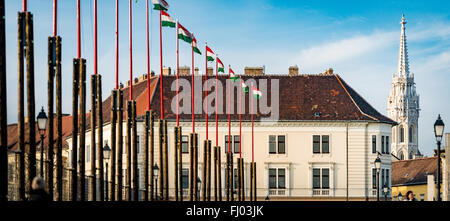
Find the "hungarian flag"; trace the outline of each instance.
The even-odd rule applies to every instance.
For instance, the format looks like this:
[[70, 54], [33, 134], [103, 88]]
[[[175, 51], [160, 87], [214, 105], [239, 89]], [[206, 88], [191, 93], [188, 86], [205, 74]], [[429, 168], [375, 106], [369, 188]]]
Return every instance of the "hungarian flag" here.
[[262, 96], [262, 92], [255, 87], [253, 87], [253, 95], [254, 95], [256, 99], [260, 99]]
[[235, 82], [239, 80], [239, 77], [236, 75], [235, 74], [233, 70], [232, 70], [230, 66], [229, 70], [230, 74], [230, 78], [232, 82]]
[[167, 12], [163, 11], [162, 12], [161, 23], [163, 27], [170, 27], [175, 28], [176, 23], [170, 16]]
[[244, 93], [248, 93], [249, 91], [249, 89], [247, 85], [243, 82], [242, 82], [241, 86]]
[[152, 4], [154, 5], [154, 10], [160, 10], [167, 11], [169, 7], [169, 4], [164, 0], [152, 0]]
[[199, 49], [197, 45], [197, 41], [195, 37], [194, 36], [192, 43], [192, 45], [194, 52], [201, 55], [201, 51]]
[[178, 38], [188, 43], [190, 43], [192, 42], [194, 37], [193, 36], [186, 28], [179, 23], [178, 24]]
[[206, 45], [207, 57], [207, 61], [214, 61], [215, 59], [215, 55], [213, 51], [207, 46]]
[[217, 58], [218, 66], [218, 72], [220, 72], [225, 73], [224, 66], [222, 62], [219, 58]]

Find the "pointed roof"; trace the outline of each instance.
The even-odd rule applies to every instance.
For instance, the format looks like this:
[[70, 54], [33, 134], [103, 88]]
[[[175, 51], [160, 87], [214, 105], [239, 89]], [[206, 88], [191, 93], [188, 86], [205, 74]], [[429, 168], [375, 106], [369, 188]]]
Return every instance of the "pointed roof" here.
[[408, 54], [406, 36], [406, 25], [407, 23], [403, 13], [402, 17], [402, 21], [399, 23], [402, 25], [401, 30], [401, 38], [400, 43], [399, 58], [397, 76], [401, 77], [405, 77], [409, 76], [409, 65]]

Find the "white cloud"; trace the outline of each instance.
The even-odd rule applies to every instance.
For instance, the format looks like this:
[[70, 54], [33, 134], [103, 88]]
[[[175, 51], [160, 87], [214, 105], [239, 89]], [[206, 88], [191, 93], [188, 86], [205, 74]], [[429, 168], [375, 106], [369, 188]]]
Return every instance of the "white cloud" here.
[[306, 69], [317, 68], [323, 65], [334, 64], [347, 61], [361, 56], [365, 56], [382, 49], [393, 45], [398, 39], [398, 33], [394, 32], [378, 32], [373, 34], [364, 36], [358, 36], [338, 41], [312, 47], [301, 51], [298, 55], [294, 57], [295, 62], [302, 64]]

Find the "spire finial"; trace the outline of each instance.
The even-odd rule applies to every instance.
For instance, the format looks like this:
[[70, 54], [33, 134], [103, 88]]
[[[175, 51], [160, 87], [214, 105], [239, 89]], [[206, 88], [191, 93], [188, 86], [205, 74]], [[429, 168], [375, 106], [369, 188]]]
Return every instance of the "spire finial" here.
[[403, 15], [402, 13], [401, 29], [401, 36], [400, 47], [399, 56], [398, 71], [397, 73], [399, 77], [405, 77], [409, 76], [409, 65], [407, 48], [406, 35], [406, 24], [407, 24], [404, 13]]

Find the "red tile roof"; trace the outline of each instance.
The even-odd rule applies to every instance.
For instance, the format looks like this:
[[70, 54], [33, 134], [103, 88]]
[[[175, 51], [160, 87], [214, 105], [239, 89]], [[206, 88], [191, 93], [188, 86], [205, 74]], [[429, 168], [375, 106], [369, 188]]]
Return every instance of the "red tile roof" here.
[[[279, 106], [279, 120], [284, 121], [361, 121], [380, 122], [390, 124], [396, 124], [396, 123], [378, 112], [355, 91], [341, 78], [337, 75], [301, 75], [297, 76], [277, 75], [265, 75], [263, 76], [241, 76], [243, 80], [254, 79], [258, 82], [261, 80], [268, 80], [267, 87], [269, 94], [263, 95], [269, 105], [271, 104], [271, 85], [270, 80], [275, 79], [279, 80]], [[143, 80], [133, 85], [133, 98], [137, 103], [137, 117], [142, 117], [147, 109], [147, 81]], [[176, 92], [171, 90], [172, 83], [176, 80], [176, 76], [164, 76], [164, 101], [165, 115], [166, 119], [173, 121], [176, 117], [176, 113], [172, 113], [170, 106], [172, 98], [176, 97]], [[151, 108], [153, 109], [156, 119], [160, 118], [160, 110], [159, 75], [150, 79]], [[10, 125], [8, 128], [8, 146], [13, 149], [17, 147], [17, 125]], [[103, 103], [103, 123], [106, 124], [110, 122], [111, 112], [111, 98], [107, 92], [108, 96]], [[72, 116], [63, 117], [63, 137], [64, 139], [71, 135], [72, 129]], [[126, 115], [126, 104], [129, 99], [129, 87], [123, 88], [124, 119]], [[249, 98], [247, 97], [246, 105], [242, 117], [243, 121], [248, 121], [252, 118], [249, 112]], [[179, 116], [182, 121], [190, 121], [192, 116], [184, 113]], [[199, 121], [204, 121], [205, 114], [196, 114], [195, 118]], [[90, 127], [90, 113], [87, 113], [86, 121], [87, 131]], [[224, 114], [218, 116], [220, 121], [228, 121], [228, 115]], [[256, 114], [254, 119], [257, 121], [264, 117], [268, 117], [270, 115]], [[224, 86], [228, 76], [222, 75], [218, 77]], [[238, 113], [238, 100], [236, 95], [234, 101], [235, 113]], [[227, 94], [223, 92], [224, 108], [226, 108]], [[191, 82], [191, 76], [181, 76], [180, 78]], [[239, 115], [233, 114], [231, 120], [239, 120]], [[39, 142], [39, 133], [37, 133], [37, 142]], [[56, 138], [56, 123], [55, 125], [55, 140]], [[198, 76], [203, 79], [205, 76]], [[204, 97], [203, 91], [201, 96]], [[214, 89], [210, 93], [214, 93]], [[315, 115], [319, 112], [319, 116]]]
[[436, 181], [437, 169], [437, 157], [432, 157], [428, 158], [418, 159], [392, 162], [392, 186], [416, 185], [427, 184], [427, 175], [434, 175]]

